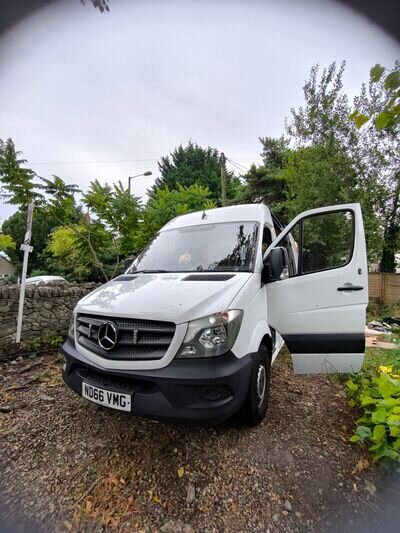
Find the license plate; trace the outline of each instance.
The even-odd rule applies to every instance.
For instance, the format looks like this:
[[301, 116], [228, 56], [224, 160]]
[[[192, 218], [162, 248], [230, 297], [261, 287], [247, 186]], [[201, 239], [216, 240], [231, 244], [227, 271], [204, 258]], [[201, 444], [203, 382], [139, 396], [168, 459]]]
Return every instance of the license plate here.
[[82, 396], [87, 399], [95, 403], [115, 409], [123, 411], [131, 412], [131, 395], [126, 394], [107, 390], [96, 387], [82, 381]]

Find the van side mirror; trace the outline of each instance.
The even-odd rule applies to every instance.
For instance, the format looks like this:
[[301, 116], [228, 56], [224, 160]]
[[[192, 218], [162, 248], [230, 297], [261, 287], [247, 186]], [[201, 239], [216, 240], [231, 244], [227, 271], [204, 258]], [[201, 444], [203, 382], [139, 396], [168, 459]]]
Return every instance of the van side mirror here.
[[262, 282], [271, 282], [279, 280], [283, 278], [283, 274], [288, 271], [289, 259], [287, 249], [283, 247], [278, 247], [271, 249], [268, 255], [264, 261], [264, 266], [262, 274]]

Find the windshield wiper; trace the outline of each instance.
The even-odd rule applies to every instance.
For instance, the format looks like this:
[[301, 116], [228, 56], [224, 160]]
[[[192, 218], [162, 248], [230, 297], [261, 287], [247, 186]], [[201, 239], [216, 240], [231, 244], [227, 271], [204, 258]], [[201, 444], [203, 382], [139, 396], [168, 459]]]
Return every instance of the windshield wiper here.
[[153, 269], [155, 270], [147, 269], [149, 270], [146, 269], [142, 270], [138, 270], [130, 272], [130, 274], [135, 275], [133, 274], [138, 274], [142, 273], [146, 274], [155, 273], [167, 273], [170, 271], [159, 269]]

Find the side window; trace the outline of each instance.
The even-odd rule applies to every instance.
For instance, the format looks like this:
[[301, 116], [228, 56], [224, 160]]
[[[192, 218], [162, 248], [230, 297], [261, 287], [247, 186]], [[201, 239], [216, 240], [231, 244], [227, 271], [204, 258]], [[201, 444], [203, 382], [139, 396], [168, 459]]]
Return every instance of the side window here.
[[271, 232], [268, 226], [264, 226], [263, 230], [262, 243], [262, 254], [263, 256], [265, 252], [269, 246], [272, 242], [272, 237]]
[[272, 217], [274, 229], [275, 231], [276, 237], [281, 233], [282, 229], [281, 225], [280, 224], [276, 218], [275, 216]]
[[305, 274], [330, 269], [338, 268], [347, 264], [351, 259], [353, 250], [354, 232], [353, 212], [348, 211], [340, 211], [323, 213], [306, 218], [302, 220], [302, 255], [301, 262], [302, 264], [301, 273]]
[[349, 210], [343, 210], [312, 215], [302, 219], [277, 243], [277, 247], [285, 247], [288, 253], [289, 260], [288, 271], [289, 277], [343, 267], [352, 259], [354, 240], [354, 213]]
[[276, 246], [285, 247], [288, 253], [289, 261], [289, 266], [288, 264], [289, 272], [289, 278], [298, 274], [299, 252], [299, 232], [300, 224], [298, 223], [293, 227], [291, 231], [282, 238]]

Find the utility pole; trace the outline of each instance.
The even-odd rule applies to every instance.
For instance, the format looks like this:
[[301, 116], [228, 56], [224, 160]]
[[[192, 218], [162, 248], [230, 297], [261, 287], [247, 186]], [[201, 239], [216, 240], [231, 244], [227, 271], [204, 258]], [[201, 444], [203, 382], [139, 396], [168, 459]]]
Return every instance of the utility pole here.
[[226, 158], [223, 152], [221, 152], [219, 161], [220, 165], [221, 185], [221, 199], [222, 207], [226, 206], [226, 168], [225, 164], [226, 162]]
[[25, 286], [28, 262], [28, 257], [30, 252], [32, 252], [33, 248], [30, 244], [31, 236], [32, 221], [33, 211], [33, 203], [28, 205], [27, 214], [27, 222], [26, 231], [23, 244], [21, 244], [20, 249], [24, 252], [22, 274], [21, 278], [20, 293], [18, 313], [17, 324], [16, 340], [16, 344], [19, 344], [21, 340], [22, 327], [23, 315], [24, 299], [25, 295]]

